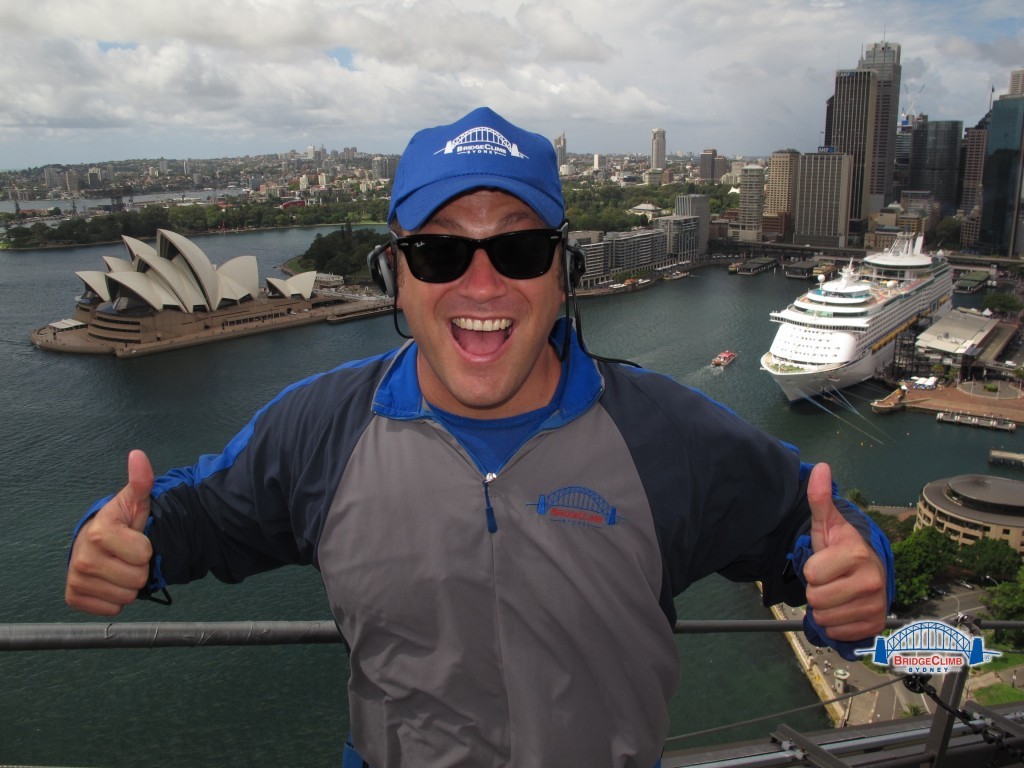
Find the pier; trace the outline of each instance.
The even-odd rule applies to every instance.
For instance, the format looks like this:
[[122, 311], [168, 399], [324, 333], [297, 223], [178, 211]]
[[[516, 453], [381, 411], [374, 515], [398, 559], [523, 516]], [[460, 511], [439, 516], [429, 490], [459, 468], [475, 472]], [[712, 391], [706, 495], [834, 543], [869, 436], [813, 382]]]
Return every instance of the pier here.
[[766, 271], [778, 265], [778, 260], [772, 257], [758, 257], [742, 263], [737, 269], [738, 274], [745, 275], [755, 275]]
[[939, 412], [936, 416], [936, 422], [963, 425], [1012, 432], [1016, 431], [1016, 423], [1012, 420], [993, 417], [977, 416], [965, 413]]
[[1010, 466], [1018, 468], [1024, 468], [1024, 453], [1006, 451], [995, 449], [989, 451], [989, 463], [993, 464]]

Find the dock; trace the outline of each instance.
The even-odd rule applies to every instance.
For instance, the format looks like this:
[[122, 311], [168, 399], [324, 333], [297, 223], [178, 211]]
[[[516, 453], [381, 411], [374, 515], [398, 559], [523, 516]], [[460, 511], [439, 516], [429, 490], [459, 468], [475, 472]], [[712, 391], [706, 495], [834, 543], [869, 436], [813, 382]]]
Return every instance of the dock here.
[[[933, 389], [921, 389], [910, 387], [905, 390], [899, 402], [907, 412], [921, 412], [957, 414], [1024, 425], [1024, 393], [1019, 383], [998, 380], [996, 392], [974, 387], [970, 381], [956, 385], [940, 385]], [[890, 402], [891, 395], [883, 400]], [[876, 413], [883, 412], [874, 407]]]
[[936, 416], [936, 422], [954, 424], [1012, 432], [1016, 431], [1016, 423], [1009, 419], [973, 415], [966, 413], [939, 412]]
[[737, 269], [737, 273], [743, 275], [753, 275], [761, 273], [773, 268], [778, 265], [778, 260], [772, 257], [758, 257], [742, 263]]
[[903, 398], [904, 392], [903, 388], [898, 388], [884, 398], [877, 399], [871, 402], [871, 408], [874, 413], [883, 414], [889, 414], [904, 408]]
[[1018, 468], [1024, 468], [1024, 453], [1006, 451], [995, 449], [989, 451], [989, 463], [992, 464], [1010, 466]]

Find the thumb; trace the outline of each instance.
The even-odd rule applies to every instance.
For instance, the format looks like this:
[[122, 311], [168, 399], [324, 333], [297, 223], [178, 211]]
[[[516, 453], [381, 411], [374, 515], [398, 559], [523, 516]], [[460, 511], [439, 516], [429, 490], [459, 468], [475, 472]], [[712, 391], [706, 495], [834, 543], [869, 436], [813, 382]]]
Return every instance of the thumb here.
[[128, 457], [128, 483], [118, 494], [117, 500], [123, 522], [135, 531], [144, 532], [150, 513], [150, 496], [154, 483], [154, 474], [148, 457], [142, 450], [132, 450]]
[[833, 499], [831, 473], [829, 465], [824, 463], [819, 463], [813, 467], [808, 481], [807, 492], [807, 497], [811, 511], [811, 542], [813, 551], [818, 552], [828, 547], [831, 531], [837, 526], [845, 522], [835, 506]]

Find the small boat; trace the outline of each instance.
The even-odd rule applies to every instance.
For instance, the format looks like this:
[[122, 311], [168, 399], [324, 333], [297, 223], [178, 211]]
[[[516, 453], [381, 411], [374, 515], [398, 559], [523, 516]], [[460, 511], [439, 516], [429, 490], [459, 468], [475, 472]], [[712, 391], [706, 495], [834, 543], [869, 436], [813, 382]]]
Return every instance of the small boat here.
[[728, 366], [736, 357], [737, 353], [727, 350], [717, 354], [712, 361], [712, 365], [719, 366]]

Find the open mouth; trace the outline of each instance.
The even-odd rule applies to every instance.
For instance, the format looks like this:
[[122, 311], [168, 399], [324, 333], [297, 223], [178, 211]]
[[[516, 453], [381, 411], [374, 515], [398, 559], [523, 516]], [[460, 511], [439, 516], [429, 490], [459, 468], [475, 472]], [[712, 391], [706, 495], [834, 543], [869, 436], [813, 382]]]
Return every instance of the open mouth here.
[[486, 356], [496, 353], [510, 336], [513, 324], [511, 318], [483, 319], [460, 317], [452, 320], [451, 325], [453, 337], [458, 345], [467, 353], [478, 356]]

